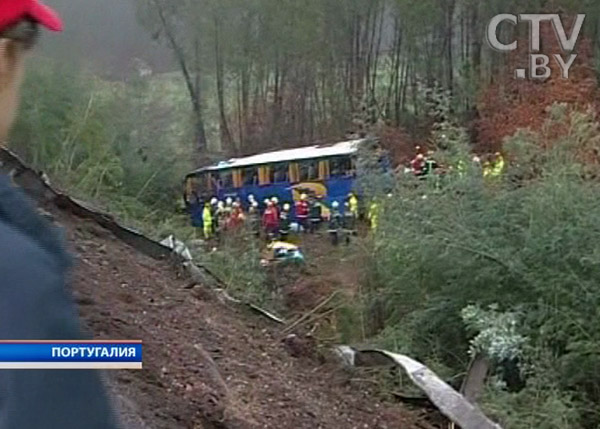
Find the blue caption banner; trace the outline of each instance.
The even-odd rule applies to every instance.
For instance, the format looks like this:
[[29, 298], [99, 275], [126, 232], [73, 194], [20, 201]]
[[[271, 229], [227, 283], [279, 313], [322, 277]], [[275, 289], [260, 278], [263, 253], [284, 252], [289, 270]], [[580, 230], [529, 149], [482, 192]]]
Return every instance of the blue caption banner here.
[[0, 341], [0, 362], [119, 362], [125, 362], [142, 363], [142, 342], [33, 342], [20, 342]]

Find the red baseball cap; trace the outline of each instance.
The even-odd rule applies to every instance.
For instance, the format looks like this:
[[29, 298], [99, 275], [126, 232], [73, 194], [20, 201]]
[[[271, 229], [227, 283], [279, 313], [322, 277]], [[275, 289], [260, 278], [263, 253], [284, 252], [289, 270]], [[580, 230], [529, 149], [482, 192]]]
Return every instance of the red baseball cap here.
[[0, 31], [24, 19], [30, 19], [52, 31], [63, 31], [63, 24], [61, 19], [55, 11], [49, 7], [36, 0], [0, 0]]

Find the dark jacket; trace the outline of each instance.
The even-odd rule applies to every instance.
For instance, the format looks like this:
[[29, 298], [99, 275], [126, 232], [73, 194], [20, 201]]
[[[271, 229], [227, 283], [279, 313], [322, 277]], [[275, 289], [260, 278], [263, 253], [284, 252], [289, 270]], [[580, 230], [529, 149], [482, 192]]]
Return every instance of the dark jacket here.
[[[61, 340], [82, 339], [75, 306], [66, 287], [65, 277], [71, 261], [64, 249], [63, 242], [57, 231], [36, 212], [33, 206], [23, 194], [12, 186], [6, 176], [0, 175], [0, 340]], [[103, 386], [98, 372], [89, 370], [0, 370], [0, 429], [81, 429], [111, 429], [117, 427]]]

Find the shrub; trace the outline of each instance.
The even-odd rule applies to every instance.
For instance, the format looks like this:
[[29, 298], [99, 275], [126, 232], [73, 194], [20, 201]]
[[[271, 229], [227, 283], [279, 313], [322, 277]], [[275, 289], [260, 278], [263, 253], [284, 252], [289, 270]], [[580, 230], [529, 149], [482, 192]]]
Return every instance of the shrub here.
[[[471, 304], [486, 308], [494, 303], [499, 313], [521, 312], [519, 335], [529, 338], [536, 353], [529, 353], [528, 363], [535, 362], [531, 357], [542, 353], [548, 361], [543, 368], [533, 366], [522, 392], [496, 395], [497, 400], [512, 404], [511, 422], [522, 416], [525, 427], [576, 427], [579, 413], [584, 427], [598, 427], [600, 417], [588, 411], [600, 398], [600, 332], [596, 328], [600, 323], [600, 291], [597, 286], [600, 261], [600, 241], [596, 240], [600, 215], [600, 183], [588, 179], [586, 172], [596, 167], [574, 153], [599, 150], [597, 126], [586, 114], [556, 115], [547, 129], [558, 127], [567, 131], [560, 135], [520, 133], [508, 143], [514, 157], [504, 178], [485, 180], [473, 170], [464, 176], [450, 175], [446, 179], [440, 192], [427, 183], [416, 183], [411, 177], [399, 180], [393, 198], [385, 201], [379, 227], [373, 239], [370, 294], [372, 299], [387, 305], [377, 307], [387, 328], [379, 334], [390, 344], [396, 341], [398, 348], [426, 361], [439, 361], [457, 374], [464, 372], [468, 361], [469, 336], [461, 317], [461, 311]], [[564, 409], [564, 419], [558, 418], [545, 425], [546, 411]], [[537, 401], [532, 410], [516, 404], [531, 394]], [[542, 387], [543, 370], [555, 375], [546, 389]], [[524, 165], [532, 170], [525, 181], [521, 176]], [[544, 138], [544, 151], [536, 150]]]

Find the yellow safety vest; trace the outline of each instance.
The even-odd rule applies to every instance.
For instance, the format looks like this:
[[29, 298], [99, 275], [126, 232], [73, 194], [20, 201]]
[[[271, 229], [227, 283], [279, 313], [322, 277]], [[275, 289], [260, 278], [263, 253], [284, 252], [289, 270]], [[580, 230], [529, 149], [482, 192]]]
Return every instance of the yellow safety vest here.
[[376, 229], [377, 228], [378, 220], [378, 214], [379, 208], [377, 203], [373, 203], [370, 207], [368, 215], [368, 218], [370, 221], [372, 229]]
[[205, 226], [210, 225], [212, 225], [212, 216], [210, 208], [208, 205], [205, 205], [202, 216], [203, 218], [203, 223]]
[[505, 165], [505, 163], [503, 157], [499, 157], [499, 158], [495, 163], [492, 169], [491, 170], [491, 175], [494, 176], [499, 176], [503, 172]]
[[351, 196], [349, 200], [349, 204], [351, 213], [355, 216], [358, 216], [358, 201], [356, 197], [355, 196]]

